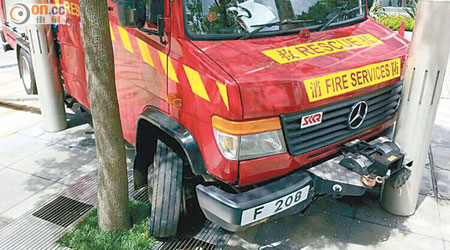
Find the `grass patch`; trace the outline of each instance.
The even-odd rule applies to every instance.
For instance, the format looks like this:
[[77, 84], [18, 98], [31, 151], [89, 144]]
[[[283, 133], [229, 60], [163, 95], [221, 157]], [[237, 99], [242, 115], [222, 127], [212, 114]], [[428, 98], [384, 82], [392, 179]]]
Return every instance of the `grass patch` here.
[[100, 229], [98, 225], [97, 209], [95, 209], [87, 216], [72, 230], [63, 235], [58, 241], [59, 244], [65, 247], [82, 250], [101, 249], [107, 250], [144, 249], [152, 249], [156, 241], [156, 240], [148, 234], [148, 222], [147, 218], [150, 209], [148, 205], [142, 202], [130, 200], [129, 204], [133, 227], [127, 230], [116, 232], [105, 232]]
[[390, 15], [385, 15], [378, 18], [377, 19], [378, 22], [393, 30], [398, 30], [403, 20], [404, 22], [405, 20], [405, 31], [412, 31], [414, 26], [414, 19], [410, 17], [407, 17], [399, 15], [394, 16]]

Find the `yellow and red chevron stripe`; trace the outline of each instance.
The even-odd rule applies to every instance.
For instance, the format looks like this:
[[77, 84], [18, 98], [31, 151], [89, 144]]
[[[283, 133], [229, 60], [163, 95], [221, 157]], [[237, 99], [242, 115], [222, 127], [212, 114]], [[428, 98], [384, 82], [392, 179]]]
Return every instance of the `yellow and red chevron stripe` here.
[[[145, 42], [137, 37], [128, 33], [126, 29], [117, 25], [110, 23], [111, 38], [113, 41], [120, 42], [126, 50], [133, 54], [138, 53], [133, 50], [132, 42], [131, 39], [134, 39], [139, 48], [139, 52], [144, 62], [159, 71], [159, 67], [156, 67], [156, 62], [160, 63], [163, 74], [167, 75], [169, 79], [176, 83], [180, 83], [180, 79], [186, 78], [192, 92], [194, 94], [206, 101], [211, 102], [210, 93], [209, 95], [204, 81], [211, 80], [203, 76], [196, 70], [186, 65], [180, 65], [169, 57], [164, 53], [150, 46]], [[229, 111], [230, 109], [227, 85], [216, 81], [214, 88], [216, 88], [220, 94], [224, 107]], [[120, 41], [117, 41], [116, 35], [118, 31]], [[183, 71], [184, 73], [183, 77], [182, 77]]]

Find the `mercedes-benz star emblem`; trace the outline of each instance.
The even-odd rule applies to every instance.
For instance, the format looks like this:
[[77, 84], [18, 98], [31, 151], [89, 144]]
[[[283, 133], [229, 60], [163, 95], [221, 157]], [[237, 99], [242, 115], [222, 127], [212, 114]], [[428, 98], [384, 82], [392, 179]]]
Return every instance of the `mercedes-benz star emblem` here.
[[365, 101], [361, 101], [353, 105], [348, 120], [349, 127], [352, 129], [356, 129], [360, 127], [364, 121], [366, 116], [368, 112], [368, 105]]

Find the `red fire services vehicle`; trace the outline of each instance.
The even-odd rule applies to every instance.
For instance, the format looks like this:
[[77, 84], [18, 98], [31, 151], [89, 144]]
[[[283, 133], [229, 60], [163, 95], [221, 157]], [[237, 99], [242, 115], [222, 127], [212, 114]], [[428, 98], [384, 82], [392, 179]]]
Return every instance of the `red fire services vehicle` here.
[[[188, 201], [195, 201], [208, 219], [231, 231], [238, 231], [277, 217], [305, 211], [314, 200], [328, 196], [362, 196], [366, 190], [386, 181], [386, 185], [401, 186], [409, 176], [405, 156], [395, 142], [388, 140], [396, 119], [401, 94], [404, 64], [409, 44], [404, 38], [368, 17], [367, 1], [359, 0], [108, 0], [111, 36], [114, 48], [117, 91], [125, 140], [135, 145], [134, 180], [136, 188], [148, 186], [152, 205], [149, 220], [149, 229], [154, 236], [171, 237], [177, 232], [180, 216], [186, 214]], [[53, 25], [61, 78], [66, 92], [89, 110], [89, 103], [80, 26], [80, 8], [77, 0], [55, 0], [55, 4], [64, 4], [67, 14], [67, 24]], [[9, 19], [8, 12], [15, 1], [1, 0], [1, 12], [3, 49], [16, 49], [21, 74], [27, 93], [36, 93], [27, 35]]]

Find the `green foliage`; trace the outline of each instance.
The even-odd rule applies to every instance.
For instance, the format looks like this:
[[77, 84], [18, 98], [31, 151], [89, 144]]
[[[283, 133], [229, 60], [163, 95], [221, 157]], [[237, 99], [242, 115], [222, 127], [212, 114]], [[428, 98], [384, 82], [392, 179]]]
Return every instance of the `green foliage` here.
[[412, 3], [406, 7], [403, 7], [403, 10], [408, 13], [408, 14], [411, 18], [415, 19], [417, 8], [417, 3], [416, 1], [412, 1]]
[[386, 16], [384, 9], [385, 6], [381, 3], [381, 0], [375, 0], [372, 6], [370, 7], [368, 15], [372, 18], [374, 19], [378, 19], [384, 16]]
[[147, 204], [140, 202], [131, 200], [129, 203], [133, 227], [125, 231], [111, 232], [103, 232], [98, 226], [97, 209], [94, 210], [86, 217], [72, 230], [66, 233], [63, 237], [58, 240], [59, 244], [65, 247], [82, 250], [101, 249], [107, 250], [144, 249], [152, 249], [155, 243], [155, 239], [148, 234], [147, 217], [150, 209]]
[[412, 31], [414, 26], [414, 19], [412, 18], [399, 15], [396, 16], [386, 15], [377, 19], [377, 21], [389, 28], [391, 28], [393, 30], [398, 30], [403, 20], [404, 22], [405, 20], [405, 31]]

